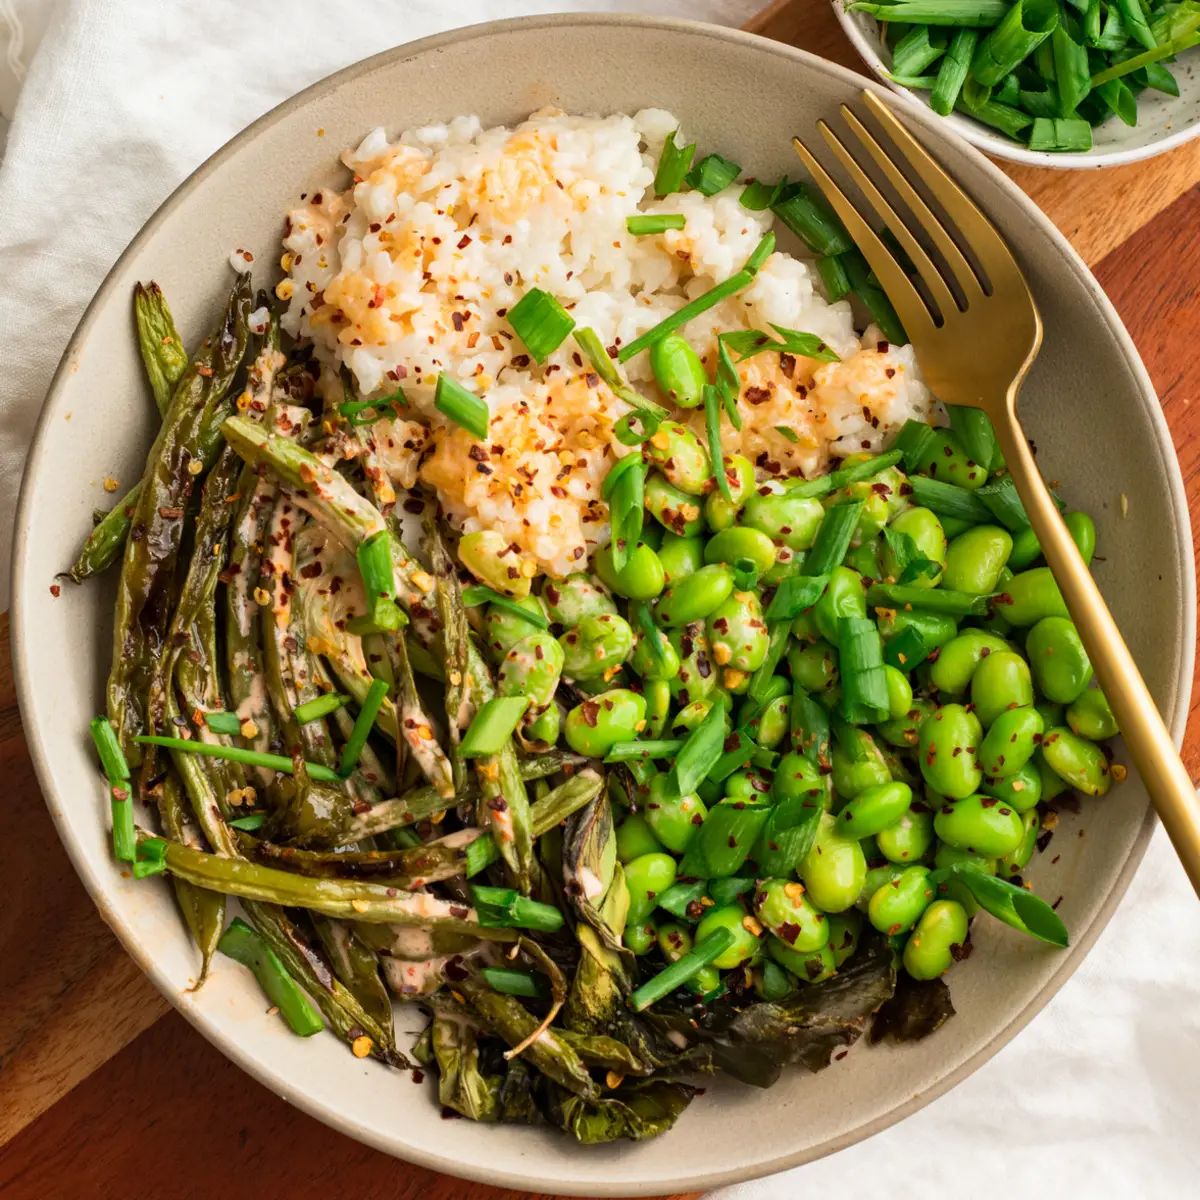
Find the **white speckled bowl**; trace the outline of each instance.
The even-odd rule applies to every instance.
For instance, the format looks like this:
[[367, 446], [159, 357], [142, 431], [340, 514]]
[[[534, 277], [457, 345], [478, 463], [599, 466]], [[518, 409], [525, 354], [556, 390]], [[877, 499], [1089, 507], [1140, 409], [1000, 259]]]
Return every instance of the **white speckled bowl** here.
[[[87, 719], [102, 708], [114, 584], [111, 578], [51, 598], [48, 585], [74, 555], [107, 472], [129, 482], [138, 474], [154, 426], [134, 342], [129, 294], [135, 280], [160, 280], [190, 343], [211, 326], [229, 283], [228, 252], [246, 246], [262, 265], [276, 262], [283, 212], [298, 192], [337, 180], [336, 153], [381, 121], [393, 130], [474, 110], [487, 122], [512, 121], [549, 102], [578, 111], [632, 111], [651, 104], [673, 108], [702, 146], [734, 156], [752, 174], [770, 178], [797, 169], [788, 139], [859, 95], [860, 78], [806, 54], [747, 34], [679, 21], [570, 15], [470, 28], [389, 51], [322, 82], [261, 119], [212, 158], [165, 203], [121, 257], [81, 321], [51, 388], [27, 468], [17, 526], [13, 639], [24, 724], [40, 781], [65, 845], [105, 919], [166, 996], [201, 1032], [270, 1089], [353, 1137], [426, 1166], [488, 1182], [537, 1191], [624, 1195], [700, 1189], [797, 1165], [866, 1137], [936, 1097], [986, 1060], [1031, 1018], [1077, 966], [1125, 891], [1153, 825], [1144, 792], [1134, 779], [1086, 811], [1087, 838], [1075, 838], [1077, 818], [1067, 817], [1055, 841], [1056, 863], [1040, 858], [1030, 872], [1040, 892], [1061, 901], [1074, 946], [1061, 953], [985, 919], [972, 957], [952, 973], [957, 1018], [917, 1047], [860, 1047], [819, 1076], [791, 1073], [769, 1094], [719, 1081], [657, 1142], [584, 1149], [549, 1131], [443, 1122], [430, 1089], [372, 1062], [356, 1060], [332, 1037], [297, 1040], [269, 1014], [246, 971], [223, 960], [201, 992], [186, 991], [197, 965], [166, 885], [123, 879], [110, 860], [105, 805], [85, 730]], [[1191, 677], [1194, 618], [1190, 531], [1178, 466], [1154, 393], [1129, 338], [1093, 278], [1044, 217], [999, 172], [932, 118], [914, 109], [910, 123], [993, 218], [1025, 265], [1046, 321], [1046, 343], [1026, 390], [1029, 423], [1047, 468], [1068, 498], [1097, 515], [1103, 553], [1099, 577], [1169, 723], [1181, 733]], [[401, 1013], [400, 1029], [416, 1031], [419, 1018]], [[1129, 496], [1129, 518], [1120, 518], [1119, 494]]]
[[[1132, 163], [1170, 150], [1200, 135], [1200, 47], [1182, 55], [1171, 67], [1181, 88], [1179, 98], [1148, 91], [1138, 97], [1138, 125], [1129, 127], [1115, 117], [1093, 130], [1093, 148], [1084, 153], [1052, 153], [1032, 150], [960, 112], [941, 119], [956, 133], [991, 156], [1027, 165], [1065, 169], [1089, 169]], [[849, 0], [832, 0], [833, 8], [847, 36], [873, 73], [892, 91], [929, 112], [926, 93], [897, 86], [889, 77], [891, 51], [882, 39], [879, 22], [870, 14], [848, 11]]]

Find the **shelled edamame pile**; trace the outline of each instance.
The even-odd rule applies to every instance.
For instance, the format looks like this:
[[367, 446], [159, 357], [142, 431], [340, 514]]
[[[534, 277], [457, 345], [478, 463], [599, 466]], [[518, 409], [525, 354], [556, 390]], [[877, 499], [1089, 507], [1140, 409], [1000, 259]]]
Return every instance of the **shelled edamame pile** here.
[[891, 79], [904, 87], [929, 93], [929, 106], [943, 117], [956, 110], [1038, 151], [1071, 152], [1091, 150], [1093, 128], [1115, 117], [1128, 126], [1137, 126], [1140, 98], [1147, 92], [1178, 98], [1181, 89], [1171, 68], [1177, 57], [1200, 45], [1200, 3], [1191, 0], [864, 0], [847, 5], [853, 10], [871, 14], [884, 26], [892, 60]]
[[[498, 470], [505, 415], [443, 371], [433, 392], [435, 413], [414, 414], [403, 388], [366, 397], [306, 339], [283, 336], [279, 310], [240, 273], [217, 329], [189, 356], [157, 286], [135, 293], [138, 343], [162, 421], [140, 482], [96, 524], [70, 574], [78, 583], [120, 560], [106, 711], [90, 728], [108, 784], [114, 858], [135, 880], [165, 874], [199, 953], [199, 981], [223, 955], [252, 970], [272, 1009], [246, 1011], [307, 1037], [329, 1028], [359, 1057], [431, 1069], [444, 1108], [476, 1120], [555, 1125], [583, 1143], [652, 1137], [671, 1127], [708, 1071], [769, 1087], [791, 1063], [816, 1071], [862, 1035], [923, 1038], [954, 1013], [943, 976], [997, 920], [1055, 947], [1067, 945], [1065, 926], [1023, 879], [1064, 791], [1101, 796], [1121, 773], [1103, 745], [1118, 730], [981, 413], [954, 409], [945, 428], [913, 420], [813, 476], [724, 448], [745, 419], [782, 392], [818, 408], [803, 382], [841, 360], [823, 337], [780, 326], [717, 332], [712, 362], [696, 351], [697, 317], [778, 266], [769, 229], [741, 268], [617, 347], [536, 287], [500, 314], [530, 358], [571, 364], [584, 396], [608, 395], [615, 438], [583, 520], [604, 531], [572, 570], [552, 572], [497, 530], [450, 519], [438, 488], [384, 469], [396, 437], [424, 453], [417, 416], [465, 444], [481, 476]], [[861, 375], [883, 389], [912, 362], [886, 342], [849, 338]], [[547, 524], [594, 436], [560, 448]], [[1095, 551], [1092, 520], [1072, 510], [1064, 516], [1085, 558]], [[882, 419], [847, 414], [859, 446]], [[667, 138], [662, 162], [689, 157]]]

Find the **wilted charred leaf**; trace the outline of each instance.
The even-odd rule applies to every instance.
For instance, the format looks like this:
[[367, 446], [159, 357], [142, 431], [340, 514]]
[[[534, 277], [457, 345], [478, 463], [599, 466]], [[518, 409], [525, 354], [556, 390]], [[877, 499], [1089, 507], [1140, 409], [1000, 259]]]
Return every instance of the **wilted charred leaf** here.
[[588, 1101], [557, 1088], [553, 1088], [549, 1108], [550, 1119], [583, 1144], [601, 1144], [623, 1139], [639, 1141], [660, 1135], [670, 1129], [696, 1093], [696, 1089], [685, 1084], [650, 1081], [622, 1086], [614, 1095], [597, 1101]]
[[493, 1122], [499, 1118], [501, 1107], [500, 1098], [501, 1076], [485, 1075], [479, 1069], [478, 1031], [464, 1014], [447, 1006], [435, 1009], [431, 1030], [431, 1044], [438, 1070], [438, 1098], [442, 1105], [472, 1120]]
[[780, 1004], [756, 1001], [741, 1009], [730, 1003], [711, 1005], [699, 1022], [698, 1030], [689, 1023], [689, 1012], [660, 1007], [652, 1011], [651, 1024], [710, 1044], [715, 1064], [743, 1082], [762, 1087], [774, 1085], [787, 1065], [798, 1064], [815, 1073], [828, 1065], [836, 1049], [853, 1044], [865, 1032], [869, 1018], [895, 992], [896, 976], [892, 952], [881, 939], [868, 943], [855, 959], [830, 980], [803, 988]]
[[898, 977], [895, 993], [876, 1013], [871, 1029], [869, 1041], [874, 1045], [888, 1036], [898, 1042], [918, 1041], [933, 1033], [955, 1014], [948, 987], [942, 979], [919, 981], [902, 972]]
[[632, 964], [632, 957], [621, 942], [628, 905], [628, 895], [624, 887], [623, 874], [617, 861], [615, 831], [607, 792], [603, 790], [591, 802], [568, 820], [564, 836], [563, 867], [564, 893], [578, 917], [596, 932], [604, 946], [621, 956], [628, 969]]
[[337, 846], [352, 819], [352, 802], [344, 789], [313, 782], [306, 778], [297, 778], [280, 786], [278, 798], [280, 802], [272, 816], [266, 833], [269, 841], [316, 849]]

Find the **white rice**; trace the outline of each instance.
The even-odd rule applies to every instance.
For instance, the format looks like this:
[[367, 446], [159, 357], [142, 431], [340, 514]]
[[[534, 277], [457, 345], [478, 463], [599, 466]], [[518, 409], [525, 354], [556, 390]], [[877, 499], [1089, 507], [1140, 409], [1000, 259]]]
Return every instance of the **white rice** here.
[[[569, 337], [542, 368], [531, 361], [505, 319], [506, 312], [534, 285], [551, 293], [608, 346], [621, 346], [742, 267], [772, 220], [740, 206], [741, 182], [710, 198], [693, 191], [655, 200], [651, 185], [664, 137], [680, 123], [661, 109], [595, 119], [545, 109], [515, 128], [484, 129], [474, 116], [406, 132], [393, 142], [378, 128], [343, 159], [355, 178], [347, 192], [307, 195], [289, 217], [281, 297], [290, 300], [283, 324], [290, 334], [309, 337], [330, 374], [345, 366], [365, 397], [390, 395], [402, 386], [413, 418], [371, 426], [379, 462], [401, 487], [418, 480], [437, 489], [448, 514], [465, 530], [498, 529], [553, 576], [569, 573], [609, 536], [600, 485], [614, 458], [626, 452], [611, 430], [628, 408], [597, 380]], [[686, 334], [712, 371], [716, 333], [775, 325], [815, 333], [842, 357], [836, 364], [765, 353], [740, 364], [742, 432], [723, 425], [723, 448], [750, 456], [762, 476], [812, 476], [851, 451], [882, 449], [906, 418], [929, 419], [933, 405], [908, 348], [879, 345], [876, 331], [857, 337], [848, 302], [827, 303], [811, 264], [776, 251], [748, 288], [687, 324]], [[443, 371], [486, 398], [492, 416], [488, 442], [481, 447], [433, 408], [434, 384]], [[684, 229], [635, 238], [625, 230], [628, 215], [682, 212]], [[645, 353], [626, 366], [632, 384], [660, 401]]]

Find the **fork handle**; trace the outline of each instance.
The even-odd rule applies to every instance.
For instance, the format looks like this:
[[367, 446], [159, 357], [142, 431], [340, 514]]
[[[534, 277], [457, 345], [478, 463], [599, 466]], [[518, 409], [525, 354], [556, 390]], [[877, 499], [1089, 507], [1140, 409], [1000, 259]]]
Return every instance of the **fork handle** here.
[[1200, 807], [1195, 788], [1135, 662], [1040, 473], [1015, 411], [1015, 389], [1004, 406], [1002, 419], [994, 421], [998, 441], [1045, 558], [1052, 571], [1148, 793], [1195, 890], [1200, 896]]

